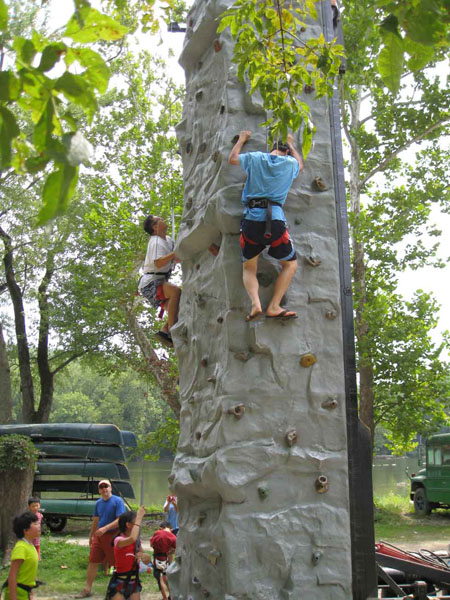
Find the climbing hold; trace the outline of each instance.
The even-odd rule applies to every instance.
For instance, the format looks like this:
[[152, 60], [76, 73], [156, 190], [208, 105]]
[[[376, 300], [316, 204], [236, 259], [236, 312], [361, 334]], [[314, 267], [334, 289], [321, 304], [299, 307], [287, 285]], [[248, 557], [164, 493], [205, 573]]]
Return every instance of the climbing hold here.
[[292, 429], [287, 432], [285, 436], [286, 444], [291, 447], [297, 442], [297, 433], [295, 429]]
[[310, 367], [315, 364], [317, 360], [314, 354], [310, 353], [306, 353], [308, 354], [303, 355], [300, 360], [300, 364], [301, 366], [306, 368]]
[[317, 492], [320, 493], [324, 493], [328, 491], [329, 486], [327, 477], [324, 475], [319, 475], [316, 480], [315, 483], [315, 487]]
[[214, 566], [216, 565], [218, 558], [220, 558], [221, 554], [218, 550], [217, 550], [214, 549], [209, 552], [208, 557], [209, 562]]
[[337, 316], [337, 311], [335, 310], [330, 310], [325, 313], [325, 317], [330, 320], [334, 320]]
[[217, 162], [220, 156], [220, 153], [217, 151], [216, 151], [212, 154], [212, 158], [213, 162]]
[[189, 468], [189, 473], [191, 477], [194, 482], [200, 481], [201, 477], [201, 476], [198, 470], [190, 469]]
[[224, 320], [223, 317], [218, 317], [217, 320], [218, 323], [221, 324], [222, 324]]
[[228, 409], [227, 414], [234, 415], [236, 419], [241, 419], [243, 416], [245, 412], [245, 408], [244, 404], [240, 404]]
[[199, 270], [200, 268], [200, 264], [196, 264], [195, 266], [196, 270]]
[[313, 85], [305, 85], [304, 88], [304, 92], [308, 94], [313, 92], [314, 90], [315, 89]]
[[300, 29], [301, 32], [305, 32], [306, 31], [306, 27], [302, 26]]
[[198, 153], [203, 153], [206, 149], [207, 145], [206, 142], [202, 142], [199, 147], [198, 151], [200, 152]]
[[200, 583], [199, 579], [195, 576], [191, 579], [193, 585], [199, 585]]
[[201, 525], [204, 520], [206, 520], [207, 516], [206, 512], [200, 512], [198, 515], [197, 520], [197, 524], [200, 525]]
[[206, 301], [203, 296], [200, 295], [202, 294], [198, 294], [196, 300], [197, 304], [199, 307], [200, 308], [204, 308], [206, 304]]
[[203, 97], [203, 92], [204, 91], [200, 90], [196, 93], [195, 98], [197, 101], [201, 101]]
[[208, 357], [204, 357], [201, 359], [201, 363], [200, 363], [202, 367], [206, 367], [208, 363], [207, 358]]
[[191, 18], [188, 23], [188, 25], [189, 27], [193, 27], [194, 23], [194, 20]]
[[202, 69], [203, 63], [202, 61], [198, 61], [197, 66], [200, 71], [201, 67]]
[[221, 105], [220, 112], [220, 114], [224, 114], [225, 110], [225, 105]]
[[202, 588], [201, 591], [202, 595], [207, 598], [211, 596], [210, 595], [209, 591], [204, 588]]
[[186, 153], [189, 154], [193, 151], [192, 150], [193, 147], [191, 142], [188, 142], [186, 145]]
[[318, 564], [322, 555], [320, 551], [314, 551], [312, 555], [312, 563], [314, 566]]
[[216, 376], [213, 375], [213, 376], [208, 377], [207, 381], [211, 383], [215, 383], [216, 381]]
[[302, 221], [300, 218], [296, 218], [294, 221], [295, 225], [300, 225]]
[[168, 481], [171, 485], [175, 479], [175, 475], [176, 474], [172, 473], [168, 476]]
[[321, 407], [327, 409], [335, 409], [338, 405], [338, 403], [336, 399], [334, 398], [328, 398], [328, 399], [323, 402], [322, 401]]
[[259, 487], [258, 488], [258, 493], [260, 498], [262, 499], [266, 499], [268, 496], [268, 492], [267, 488], [261, 486]]
[[235, 145], [239, 139], [239, 135], [237, 135], [239, 134], [235, 135], [231, 141], [231, 144]]
[[188, 209], [190, 209], [191, 208], [193, 203], [193, 198], [189, 196], [185, 203], [185, 207]]
[[304, 257], [304, 259], [305, 263], [309, 265], [309, 266], [316, 267], [320, 265], [322, 261], [319, 259], [318, 259], [311, 256], [307, 257]]
[[238, 352], [234, 354], [235, 358], [243, 362], [247, 362], [251, 357], [251, 353], [250, 352], [242, 351], [243, 352]]
[[328, 189], [324, 181], [321, 177], [317, 176], [313, 179], [312, 185], [313, 189], [314, 189], [320, 192], [326, 191]]
[[195, 436], [196, 440], [200, 440], [202, 436], [201, 432], [199, 431], [198, 430], [195, 434]]
[[215, 39], [213, 44], [214, 50], [215, 52], [219, 52], [222, 48], [222, 44], [219, 39]]

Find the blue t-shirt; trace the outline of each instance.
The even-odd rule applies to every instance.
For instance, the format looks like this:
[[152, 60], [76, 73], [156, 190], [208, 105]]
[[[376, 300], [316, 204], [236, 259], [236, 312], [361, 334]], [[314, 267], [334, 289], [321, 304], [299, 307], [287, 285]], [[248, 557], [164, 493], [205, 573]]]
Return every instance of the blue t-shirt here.
[[175, 530], [179, 528], [178, 519], [178, 514], [174, 507], [172, 503], [171, 504], [170, 502], [168, 511], [167, 520], [169, 523], [172, 530]]
[[257, 221], [266, 221], [266, 209], [260, 208], [249, 209], [246, 205], [249, 198], [267, 198], [280, 204], [282, 206], [272, 205], [272, 219], [286, 221], [282, 207], [284, 205], [288, 193], [293, 181], [299, 173], [299, 165], [297, 160], [290, 156], [282, 156], [259, 152], [251, 152], [239, 155], [240, 165], [247, 174], [247, 178], [242, 195], [242, 202], [245, 206], [244, 215], [246, 219]]
[[99, 498], [96, 503], [94, 512], [94, 516], [99, 518], [98, 526], [99, 528], [109, 524], [126, 511], [126, 509], [123, 501], [119, 496], [112, 495], [106, 502], [103, 498]]

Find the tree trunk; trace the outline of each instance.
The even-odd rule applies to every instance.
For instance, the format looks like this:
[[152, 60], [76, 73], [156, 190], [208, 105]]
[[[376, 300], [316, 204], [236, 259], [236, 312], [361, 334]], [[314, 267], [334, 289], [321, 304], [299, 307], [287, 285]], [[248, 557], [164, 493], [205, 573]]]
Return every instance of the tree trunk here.
[[344, 122], [344, 130], [351, 149], [350, 174], [349, 187], [350, 209], [353, 216], [351, 228], [352, 257], [353, 265], [352, 269], [355, 305], [355, 330], [358, 342], [359, 404], [360, 418], [369, 429], [372, 441], [374, 437], [374, 393], [373, 386], [374, 382], [372, 362], [370, 352], [369, 327], [364, 315], [367, 302], [365, 252], [359, 229], [361, 206], [361, 180], [359, 143], [353, 132], [359, 131], [360, 123], [361, 97], [361, 88], [353, 88], [357, 92], [349, 99], [344, 97], [345, 92], [341, 88], [341, 113], [345, 115], [345, 108], [349, 107], [350, 117], [350, 122]]
[[125, 309], [129, 329], [141, 351], [150, 371], [155, 378], [168, 404], [176, 416], [180, 417], [180, 405], [177, 389], [177, 377], [172, 371], [171, 365], [169, 361], [160, 359], [151, 345], [147, 337], [137, 321], [133, 305], [129, 304]]
[[3, 554], [3, 564], [6, 564], [9, 560], [11, 549], [14, 543], [15, 539], [12, 529], [12, 519], [23, 512], [28, 509], [27, 500], [31, 496], [35, 469], [34, 464], [23, 470], [16, 469], [12, 470], [0, 471], [0, 497], [2, 500], [0, 504], [0, 549]]
[[40, 380], [40, 398], [38, 410], [34, 413], [32, 423], [44, 423], [48, 422], [52, 406], [54, 387], [54, 375], [50, 369], [48, 348], [49, 328], [49, 319], [48, 286], [54, 271], [53, 254], [47, 255], [46, 270], [38, 290], [38, 301], [40, 314], [39, 335], [37, 354], [37, 361]]
[[3, 334], [3, 327], [0, 321], [0, 423], [4, 424], [11, 423], [12, 419], [12, 409], [11, 386], [10, 369], [6, 345]]
[[31, 368], [31, 363], [27, 336], [24, 305], [22, 291], [19, 286], [16, 279], [13, 264], [13, 251], [12, 242], [10, 237], [0, 226], [0, 236], [4, 242], [5, 250], [3, 259], [6, 281], [10, 296], [13, 304], [19, 365], [22, 401], [22, 417], [24, 423], [32, 422], [34, 414], [34, 389]]

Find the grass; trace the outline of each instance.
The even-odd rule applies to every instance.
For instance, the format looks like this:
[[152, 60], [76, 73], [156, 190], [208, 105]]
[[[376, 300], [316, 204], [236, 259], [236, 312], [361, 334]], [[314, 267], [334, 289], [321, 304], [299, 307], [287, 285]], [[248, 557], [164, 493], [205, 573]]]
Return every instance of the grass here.
[[412, 543], [416, 544], [440, 543], [442, 548], [446, 550], [450, 537], [450, 510], [435, 510], [430, 516], [422, 517], [415, 515], [412, 503], [410, 503], [408, 496], [395, 495], [391, 493], [382, 497], [375, 497], [374, 501], [375, 507], [375, 540], [383, 540], [398, 545]]

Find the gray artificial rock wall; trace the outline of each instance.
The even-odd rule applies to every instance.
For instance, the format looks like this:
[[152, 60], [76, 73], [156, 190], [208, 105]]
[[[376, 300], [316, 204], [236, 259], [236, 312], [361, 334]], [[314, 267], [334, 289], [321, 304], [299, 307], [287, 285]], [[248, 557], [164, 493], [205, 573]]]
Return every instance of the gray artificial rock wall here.
[[[173, 331], [180, 373], [181, 429], [178, 450], [170, 480], [180, 504], [180, 528], [176, 558], [169, 575], [173, 600], [209, 598], [216, 600], [349, 600], [352, 596], [352, 580], [345, 392], [338, 241], [328, 99], [315, 100], [305, 92], [317, 130], [313, 150], [306, 160], [304, 171], [295, 181], [286, 204], [286, 216], [298, 255], [299, 267], [285, 301], [289, 308], [298, 311], [299, 319], [286, 322], [264, 321], [248, 324], [243, 320], [250, 307], [243, 285], [239, 243], [240, 199], [245, 173], [227, 162], [233, 138], [242, 128], [254, 131], [243, 151], [266, 150], [266, 132], [257, 125], [266, 118], [261, 105], [237, 79], [232, 60], [233, 42], [228, 32], [216, 35], [217, 16], [231, 4], [231, 0], [197, 0], [189, 15], [185, 44], [180, 61], [186, 72], [186, 95], [183, 118], [177, 129], [184, 169], [185, 205], [176, 251], [183, 260], [183, 290], [179, 321]], [[278, 264], [263, 257], [258, 276], [263, 307], [269, 302]], [[309, 24], [305, 36], [318, 36], [322, 31], [321, 21]], [[206, 250], [213, 241], [221, 246], [217, 258]], [[321, 191], [313, 181], [319, 176], [327, 188]]]

